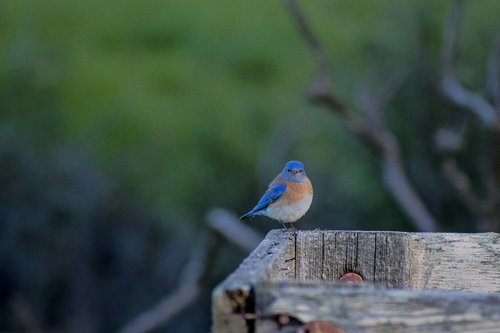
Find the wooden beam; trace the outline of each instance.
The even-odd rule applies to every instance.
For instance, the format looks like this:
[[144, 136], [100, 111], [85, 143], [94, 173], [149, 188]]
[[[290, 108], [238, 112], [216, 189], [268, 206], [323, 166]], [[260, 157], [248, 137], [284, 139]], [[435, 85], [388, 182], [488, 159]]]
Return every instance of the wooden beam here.
[[290, 316], [295, 325], [300, 326], [306, 323], [319, 320], [327, 320], [347, 332], [371, 332], [375, 333], [396, 332], [406, 333], [421, 332], [448, 332], [473, 333], [500, 332], [500, 294], [481, 294], [461, 292], [416, 291], [348, 285], [341, 283], [320, 284], [312, 283], [300, 283], [288, 281], [264, 283], [257, 287], [257, 313], [262, 318], [257, 324], [257, 332], [265, 333], [278, 332], [281, 327], [275, 318], [284, 315]]

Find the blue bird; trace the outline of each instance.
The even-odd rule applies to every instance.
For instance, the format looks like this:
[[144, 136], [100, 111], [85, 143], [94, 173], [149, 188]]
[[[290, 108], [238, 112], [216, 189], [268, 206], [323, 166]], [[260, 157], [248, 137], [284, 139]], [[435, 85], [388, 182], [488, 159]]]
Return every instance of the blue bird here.
[[285, 223], [294, 223], [304, 215], [308, 210], [311, 204], [313, 196], [313, 190], [312, 185], [306, 174], [303, 163], [298, 161], [288, 161], [281, 172], [269, 185], [267, 190], [257, 204], [252, 210], [240, 217], [240, 220], [258, 215], [262, 215], [278, 221], [285, 227]]

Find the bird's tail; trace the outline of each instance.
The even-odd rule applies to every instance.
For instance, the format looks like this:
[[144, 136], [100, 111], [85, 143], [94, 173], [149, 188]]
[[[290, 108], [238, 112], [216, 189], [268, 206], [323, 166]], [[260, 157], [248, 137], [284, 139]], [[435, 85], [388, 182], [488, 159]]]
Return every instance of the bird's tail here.
[[253, 217], [255, 216], [255, 212], [253, 210], [245, 214], [240, 217], [240, 220], [243, 220], [248, 218]]

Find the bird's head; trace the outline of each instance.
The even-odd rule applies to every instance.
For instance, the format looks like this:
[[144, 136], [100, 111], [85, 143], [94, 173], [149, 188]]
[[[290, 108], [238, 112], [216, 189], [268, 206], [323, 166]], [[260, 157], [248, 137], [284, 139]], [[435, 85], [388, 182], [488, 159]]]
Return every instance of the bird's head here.
[[295, 182], [301, 182], [307, 177], [306, 174], [303, 163], [298, 161], [290, 161], [285, 164], [285, 165], [280, 175], [282, 178], [288, 181]]

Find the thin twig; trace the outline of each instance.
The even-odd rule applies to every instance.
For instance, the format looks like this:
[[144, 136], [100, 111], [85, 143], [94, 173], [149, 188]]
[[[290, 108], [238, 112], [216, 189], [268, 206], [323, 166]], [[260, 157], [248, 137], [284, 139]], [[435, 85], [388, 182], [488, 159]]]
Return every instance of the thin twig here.
[[[215, 239], [213, 232], [211, 233], [198, 242], [199, 246], [193, 253], [189, 261], [181, 273], [179, 278], [180, 284], [174, 292], [168, 295], [151, 308], [143, 312], [126, 324], [120, 329], [119, 333], [143, 333], [150, 332], [158, 327], [166, 324], [176, 315], [191, 305], [199, 296], [201, 292], [201, 283], [208, 272], [215, 247]], [[208, 222], [213, 231], [223, 236], [229, 241], [235, 244], [246, 252], [251, 252], [260, 242], [264, 237], [243, 224], [232, 214], [226, 210], [220, 209], [212, 209], [207, 215]]]
[[456, 0], [453, 5], [446, 25], [445, 26], [442, 44], [441, 57], [441, 65], [442, 77], [453, 72], [453, 65], [455, 60], [457, 47], [459, 36], [459, 30], [464, 13], [465, 9], [465, 0]]
[[448, 125], [443, 126], [436, 131], [434, 138], [434, 146], [437, 154], [445, 157], [449, 155], [455, 155], [462, 150], [464, 146], [465, 136], [470, 124], [469, 117], [469, 113], [461, 113], [459, 117], [456, 117], [456, 119]]
[[360, 140], [369, 147], [373, 148], [382, 160], [382, 168], [386, 186], [390, 193], [410, 219], [417, 230], [422, 231], [437, 231], [437, 225], [433, 217], [411, 184], [403, 167], [400, 155], [400, 150], [396, 139], [389, 131], [381, 127], [370, 126], [366, 120], [357, 118], [335, 94], [331, 87], [331, 72], [328, 63], [325, 48], [315, 33], [296, 0], [286, 0], [287, 5], [296, 24], [305, 41], [314, 53], [316, 66], [316, 75], [311, 84], [310, 94], [313, 101], [326, 107], [340, 116], [347, 128]]
[[142, 313], [123, 326], [118, 333], [144, 333], [149, 332], [162, 325], [164, 325], [176, 315], [192, 304], [198, 297], [201, 291], [200, 283], [206, 274], [212, 254], [214, 246], [214, 240], [210, 238], [198, 242], [199, 246], [193, 253], [191, 258], [183, 270], [180, 275], [180, 284], [174, 292], [161, 300], [154, 306], [150, 309]]
[[443, 94], [452, 102], [458, 106], [463, 108], [475, 114], [483, 123], [486, 126], [497, 131], [500, 131], [499, 117], [494, 107], [481, 95], [466, 88], [456, 77], [453, 70], [454, 60], [457, 53], [457, 45], [462, 19], [464, 15], [465, 4], [465, 0], [455, 0], [452, 7], [450, 15], [444, 30], [441, 66], [441, 82], [440, 87]]
[[454, 77], [450, 75], [446, 75], [441, 82], [441, 90], [447, 97], [457, 105], [461, 107], [469, 110], [475, 114], [486, 126], [496, 130], [500, 130], [495, 109], [479, 94], [468, 90]]
[[404, 212], [408, 215], [416, 228], [420, 231], [433, 232], [437, 231], [437, 224], [420, 197], [410, 182], [403, 167], [398, 147], [392, 136], [387, 136], [393, 143], [387, 143], [383, 152], [382, 169], [386, 186], [396, 202], [402, 207]]
[[296, 1], [292, 0], [287, 0], [288, 7], [297, 24], [305, 42], [307, 43], [313, 52], [317, 69], [316, 75], [311, 85], [310, 98], [315, 101], [321, 101], [326, 104], [328, 104], [339, 113], [345, 113], [346, 110], [344, 104], [331, 91], [330, 87], [331, 83], [330, 76], [330, 67], [326, 51], [322, 44], [313, 31], [298, 5]]
[[[465, 0], [454, 0], [449, 17], [445, 25], [442, 46], [441, 73], [441, 91], [447, 98], [457, 106], [466, 110], [479, 118], [492, 135], [494, 140], [500, 136], [500, 112], [483, 96], [467, 89], [454, 75], [454, 61], [457, 54], [457, 46], [459, 33], [464, 15]], [[473, 187], [468, 175], [462, 170], [457, 162], [456, 154], [463, 148], [463, 130], [457, 128], [452, 132], [451, 141], [440, 140], [439, 151], [442, 155], [442, 165], [443, 171], [460, 196], [467, 207], [481, 219], [486, 220], [491, 231], [497, 231], [500, 227], [498, 212], [499, 198], [497, 187], [500, 179], [496, 174], [498, 156], [492, 156], [492, 165], [484, 181], [488, 192], [483, 199]], [[487, 86], [494, 102], [499, 103], [500, 87], [500, 70], [499, 57], [500, 43], [498, 40], [493, 43], [488, 62], [489, 73]], [[450, 132], [450, 130], [441, 129], [441, 134]], [[441, 139], [446, 139], [446, 136], [441, 135]]]
[[385, 111], [397, 92], [408, 76], [408, 72], [404, 71], [388, 76], [385, 82], [380, 82], [380, 77], [387, 76], [387, 70], [384, 70], [380, 64], [378, 66], [374, 64], [371, 72], [364, 81], [359, 92], [357, 100], [359, 101], [360, 109], [365, 112], [367, 125], [378, 129], [383, 126], [383, 119]]
[[488, 63], [487, 70], [488, 72], [487, 79], [488, 77], [487, 84], [488, 91], [491, 97], [496, 108], [497, 114], [500, 114], [500, 35], [497, 35], [492, 44], [490, 52], [488, 59]]
[[459, 194], [462, 198], [464, 203], [469, 207], [469, 209], [479, 215], [484, 215], [486, 208], [481, 198], [479, 198], [472, 186], [471, 182], [469, 178], [459, 167], [457, 163], [456, 159], [454, 155], [448, 155], [443, 158], [442, 163], [442, 167], [445, 174], [448, 178]]
[[498, 215], [499, 202], [498, 191], [495, 185], [496, 181], [492, 172], [488, 172], [488, 178], [486, 183], [487, 187], [487, 194], [486, 199], [481, 198], [475, 191], [469, 178], [466, 173], [462, 171], [458, 164], [454, 155], [446, 155], [442, 161], [442, 166], [444, 173], [455, 188], [465, 204], [470, 210], [486, 223], [489, 231], [498, 232], [500, 231], [500, 218]]

